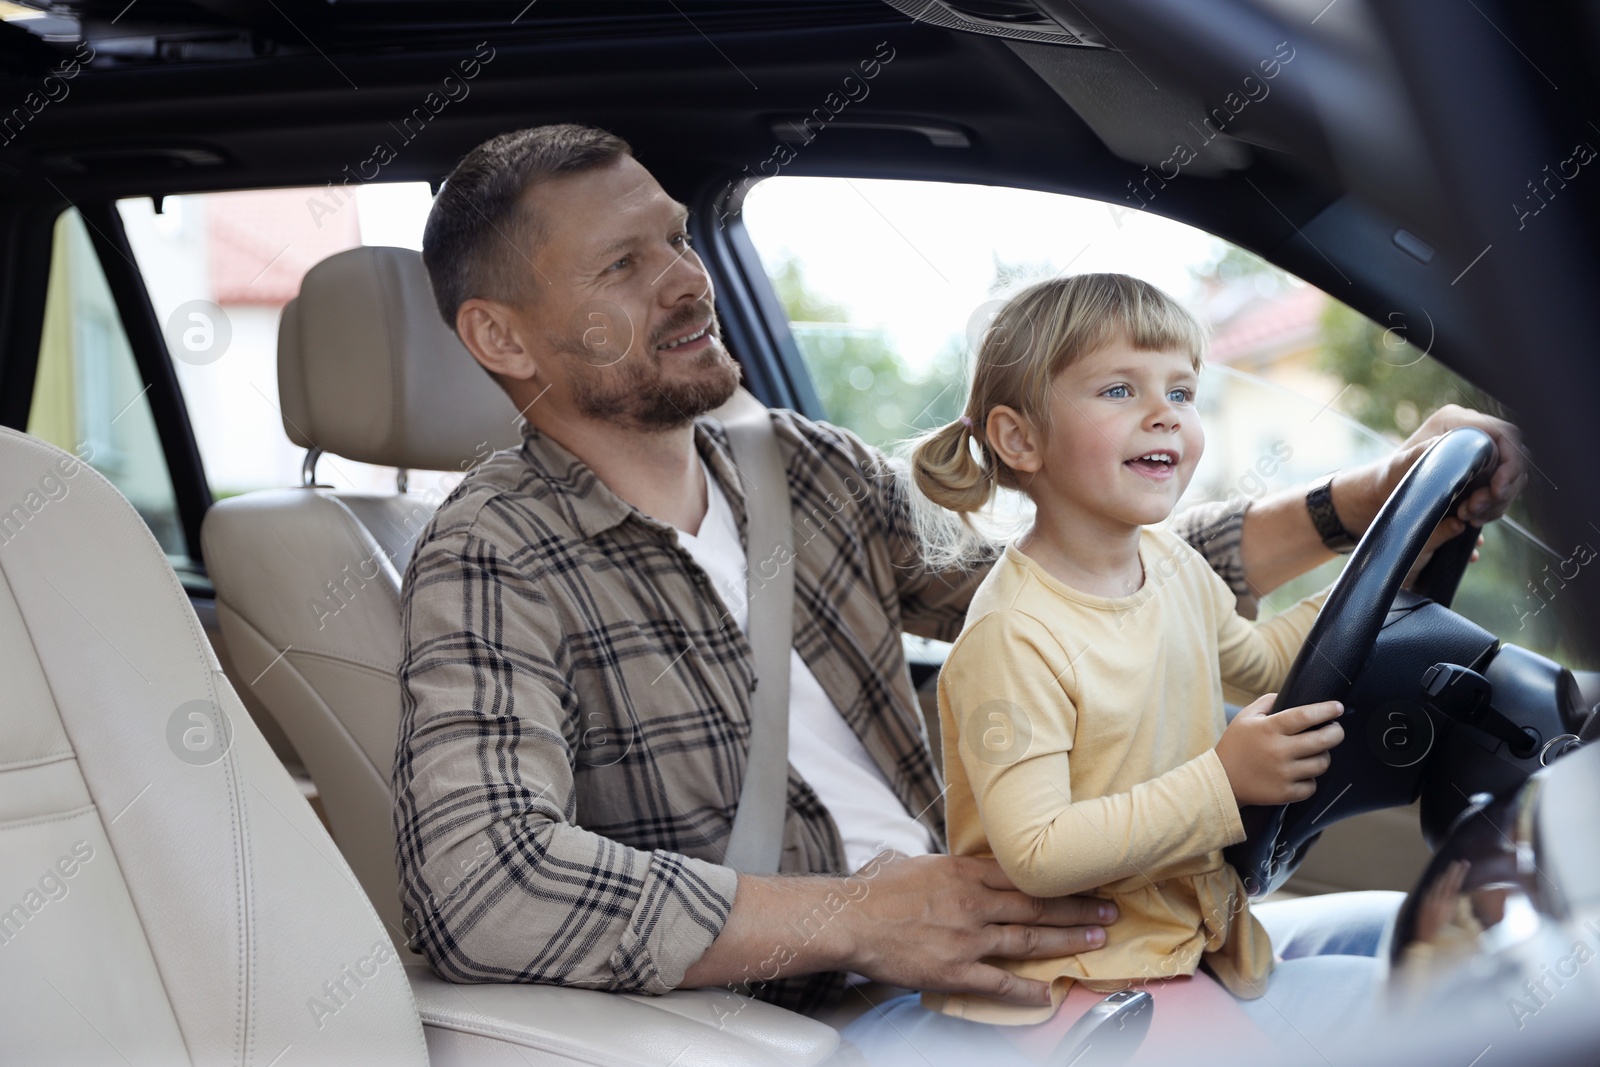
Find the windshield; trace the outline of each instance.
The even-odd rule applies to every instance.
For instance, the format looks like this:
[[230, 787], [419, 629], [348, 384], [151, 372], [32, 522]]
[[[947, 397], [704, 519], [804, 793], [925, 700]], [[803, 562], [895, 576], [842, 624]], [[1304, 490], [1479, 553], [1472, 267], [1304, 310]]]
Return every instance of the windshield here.
[[[1494, 401], [1432, 356], [1427, 335], [1413, 338], [1404, 321], [1375, 323], [1329, 295], [1208, 233], [1159, 216], [1062, 194], [958, 183], [779, 176], [757, 182], [746, 195], [741, 216], [783, 307], [809, 377], [827, 417], [881, 448], [897, 450], [911, 435], [947, 423], [961, 411], [974, 346], [1006, 293], [1033, 280], [1071, 272], [1118, 271], [1144, 278], [1172, 293], [1207, 321], [1214, 333], [1197, 396], [1208, 444], [1183, 503], [1257, 498], [1384, 455], [1444, 403], [1502, 414]], [[1529, 530], [1521, 501], [1508, 520], [1487, 527], [1481, 559], [1469, 569], [1452, 606], [1502, 638], [1574, 666], [1586, 666], [1563, 642], [1550, 602], [1572, 570], [1572, 554], [1545, 547]], [[1333, 581], [1348, 557], [1339, 557], [1261, 599], [1263, 619]], [[1001, 503], [1002, 530], [1027, 517], [1025, 500]]]

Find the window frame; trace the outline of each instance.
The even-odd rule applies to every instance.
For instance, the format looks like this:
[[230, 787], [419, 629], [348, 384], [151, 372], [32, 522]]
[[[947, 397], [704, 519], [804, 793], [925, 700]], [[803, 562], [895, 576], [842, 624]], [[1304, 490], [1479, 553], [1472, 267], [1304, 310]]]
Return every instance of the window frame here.
[[827, 416], [778, 298], [742, 220], [742, 203], [748, 192], [762, 178], [751, 178], [736, 172], [705, 185], [693, 200], [689, 230], [715, 287], [717, 312], [728, 348], [744, 367], [746, 387], [767, 406], [788, 408], [816, 421]]
[[56, 199], [20, 199], [0, 201], [0, 334], [5, 341], [0, 353], [0, 425], [25, 433], [32, 404], [44, 320], [55, 220], [68, 204]]
[[113, 201], [73, 202], [61, 198], [14, 205], [0, 217], [0, 235], [8, 252], [0, 261], [0, 322], [10, 355], [0, 366], [0, 423], [25, 433], [36, 380], [55, 227], [63, 212], [74, 207], [83, 219], [141, 380], [165, 460], [188, 560], [176, 569], [187, 592], [207, 597], [215, 594], [204, 567], [200, 533], [202, 520], [213, 499], [165, 338]]

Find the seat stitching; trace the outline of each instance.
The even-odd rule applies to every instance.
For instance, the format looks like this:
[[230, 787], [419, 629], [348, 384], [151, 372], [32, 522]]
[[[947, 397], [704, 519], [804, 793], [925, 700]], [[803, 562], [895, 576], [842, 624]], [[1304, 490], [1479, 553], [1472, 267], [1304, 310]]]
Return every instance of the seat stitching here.
[[322, 661], [362, 668], [389, 679], [393, 679], [398, 669], [398, 664], [385, 665], [374, 661], [343, 654], [326, 653], [302, 648], [297, 651], [285, 654], [285, 658], [292, 661], [299, 658], [314, 658]]
[[30, 758], [11, 761], [0, 761], [0, 771], [12, 769], [22, 769], [32, 766], [45, 765], [75, 758], [75, 753], [70, 747], [65, 750]]
[[[446, 1016], [435, 1010], [418, 1010], [424, 1027], [466, 1033], [499, 1041], [515, 1047], [570, 1053], [577, 1052], [586, 1053], [591, 1050], [559, 1035], [542, 1033], [524, 1034], [496, 1027], [492, 1024], [474, 1023], [458, 1016]], [[747, 1045], [751, 1042], [741, 1037]]]
[[[244, 913], [248, 887], [239, 876], [245, 860], [241, 852], [241, 831], [247, 832], [235, 776], [237, 755], [231, 744], [223, 760], [227, 780], [226, 789], [233, 827], [232, 844], [235, 858], [234, 871], [238, 895], [236, 902], [236, 918], [240, 942], [239, 994], [236, 1002], [239, 1015], [238, 1041], [247, 1048], [252, 1037], [252, 1004], [246, 1001], [254, 994], [245, 970], [253, 965], [248, 940]], [[198, 662], [203, 665], [207, 689], [213, 705], [221, 709], [221, 704], [216, 698], [215, 673], [208, 656], [211, 650], [192, 605], [175, 572], [170, 565], [164, 569], [169, 595], [175, 595], [176, 607], [188, 630]], [[114, 498], [137, 518], [150, 543], [159, 549], [149, 528], [119, 491]]]
[[[237, 746], [231, 743], [224, 758], [226, 789], [234, 830], [233, 845], [237, 891], [236, 906], [240, 951], [240, 980], [239, 1001], [241, 1038], [245, 1054], [244, 1063], [252, 1061], [255, 1035], [254, 1018], [254, 977], [255, 961], [249, 926], [251, 890], [247, 851], [248, 825], [244, 803], [237, 787]], [[215, 672], [207, 670], [207, 687], [215, 707], [221, 708], [215, 681]]]
[[40, 825], [52, 822], [71, 820], [89, 812], [96, 811], [96, 806], [92, 801], [90, 804], [65, 812], [28, 818], [11, 822], [0, 823], [0, 832], [36, 825]]
[[[402, 445], [405, 433], [402, 416], [403, 395], [409, 385], [403, 359], [394, 361], [390, 368], [389, 395], [390, 421], [388, 445]], [[397, 299], [394, 271], [383, 269], [389, 265], [384, 263], [380, 255], [374, 257], [372, 262], [375, 279], [383, 301], [391, 306], [403, 306], [402, 300]], [[383, 331], [385, 348], [392, 354], [396, 349], [394, 328], [389, 315], [380, 316], [380, 327]]]

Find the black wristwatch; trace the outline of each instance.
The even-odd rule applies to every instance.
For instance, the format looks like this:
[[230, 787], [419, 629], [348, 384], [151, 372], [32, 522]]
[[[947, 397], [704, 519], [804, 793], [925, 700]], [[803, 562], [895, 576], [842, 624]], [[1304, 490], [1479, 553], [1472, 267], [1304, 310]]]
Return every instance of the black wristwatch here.
[[1331, 484], [1335, 475], [1331, 474], [1307, 492], [1306, 503], [1311, 518], [1325, 546], [1333, 552], [1348, 553], [1356, 546], [1356, 540], [1340, 521], [1331, 499]]

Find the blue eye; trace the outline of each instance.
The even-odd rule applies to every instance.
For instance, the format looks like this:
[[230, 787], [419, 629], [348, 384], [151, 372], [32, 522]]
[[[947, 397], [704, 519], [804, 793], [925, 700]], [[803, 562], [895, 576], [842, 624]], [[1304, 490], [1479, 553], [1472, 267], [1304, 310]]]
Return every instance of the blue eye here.
[[629, 261], [629, 257], [623, 257], [610, 265], [607, 269], [609, 271], [615, 270], [622, 265], [626, 265]]
[[1186, 403], [1192, 400], [1192, 393], [1189, 389], [1180, 387], [1169, 391], [1168, 396], [1174, 403]]
[[1127, 398], [1130, 394], [1127, 385], [1120, 384], [1111, 387], [1104, 391], [1101, 395], [1119, 399]]

